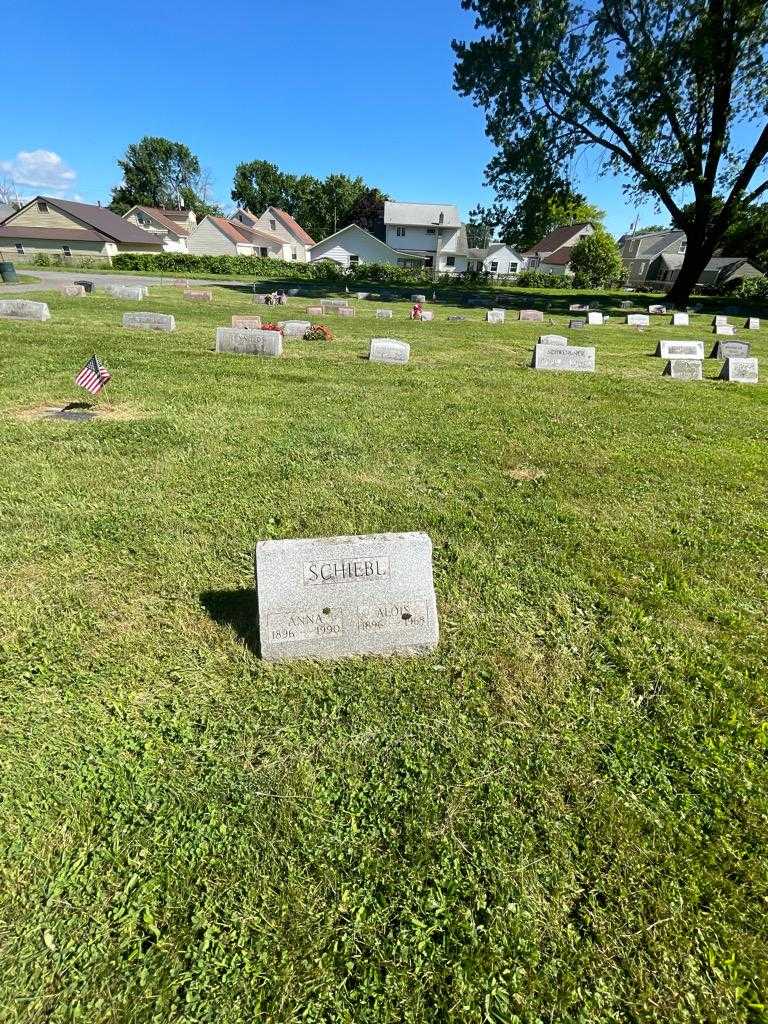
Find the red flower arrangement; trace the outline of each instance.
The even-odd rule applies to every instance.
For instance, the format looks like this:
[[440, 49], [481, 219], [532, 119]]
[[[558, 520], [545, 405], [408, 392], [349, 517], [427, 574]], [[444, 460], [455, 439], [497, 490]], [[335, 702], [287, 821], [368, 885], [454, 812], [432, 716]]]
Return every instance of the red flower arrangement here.
[[277, 324], [273, 323], [266, 323], [262, 325], [262, 330], [278, 332], [282, 334], [284, 329]]
[[331, 331], [326, 325], [320, 324], [312, 324], [311, 326], [304, 335], [304, 340], [317, 340], [330, 341], [333, 339], [333, 335]]

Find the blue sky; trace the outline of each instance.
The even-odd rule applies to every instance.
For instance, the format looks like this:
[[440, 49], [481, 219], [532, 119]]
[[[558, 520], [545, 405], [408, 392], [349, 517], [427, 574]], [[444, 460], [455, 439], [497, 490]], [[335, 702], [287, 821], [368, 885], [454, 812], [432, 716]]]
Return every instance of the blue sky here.
[[[456, 0], [393, 0], [375, 5], [357, 0], [228, 0], [182, 3], [135, 0], [129, 5], [81, 0], [75, 5], [31, 0], [6, 9], [4, 39], [25, 41], [5, 48], [3, 130], [0, 140], [0, 173], [14, 177], [23, 195], [47, 193], [105, 202], [120, 176], [116, 162], [128, 144], [148, 133], [186, 142], [212, 175], [214, 197], [228, 208], [233, 170], [237, 162], [259, 158], [273, 161], [285, 170], [322, 176], [334, 171], [359, 175], [399, 200], [455, 202], [465, 216], [474, 204], [492, 200], [492, 192], [483, 186], [484, 168], [494, 151], [485, 136], [483, 113], [452, 90], [453, 55], [449, 42], [473, 35], [473, 19]], [[594, 162], [581, 162], [582, 188], [589, 198], [608, 211], [607, 227], [618, 234], [629, 226], [636, 212], [624, 203], [618, 180], [598, 175]], [[640, 222], [667, 219], [646, 208]]]

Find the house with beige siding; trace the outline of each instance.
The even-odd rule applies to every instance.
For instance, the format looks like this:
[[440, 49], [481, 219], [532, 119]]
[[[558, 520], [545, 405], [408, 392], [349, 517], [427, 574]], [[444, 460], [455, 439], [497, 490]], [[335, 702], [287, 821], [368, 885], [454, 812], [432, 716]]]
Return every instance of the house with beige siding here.
[[257, 230], [265, 230], [282, 238], [290, 247], [290, 259], [295, 261], [304, 262], [309, 262], [309, 250], [316, 242], [291, 215], [282, 209], [270, 205], [261, 216], [257, 218], [248, 210], [237, 210], [234, 216], [251, 228]]
[[188, 240], [188, 251], [193, 254], [202, 255], [239, 255], [276, 258], [287, 260], [291, 258], [289, 245], [278, 235], [259, 229], [250, 228], [238, 220], [209, 215], [202, 219]]
[[162, 241], [158, 236], [145, 231], [104, 207], [51, 197], [38, 196], [4, 219], [0, 225], [0, 253], [2, 257], [22, 261], [43, 254], [65, 260], [86, 257], [110, 258], [120, 252], [162, 252]]
[[193, 210], [158, 208], [141, 205], [135, 205], [123, 215], [123, 219], [127, 220], [143, 230], [159, 236], [162, 241], [164, 252], [188, 252], [187, 239], [197, 227], [197, 218]]
[[555, 276], [564, 276], [571, 273], [570, 262], [572, 251], [580, 239], [594, 233], [594, 225], [588, 222], [559, 227], [551, 232], [522, 254], [526, 260], [526, 269], [535, 270]]

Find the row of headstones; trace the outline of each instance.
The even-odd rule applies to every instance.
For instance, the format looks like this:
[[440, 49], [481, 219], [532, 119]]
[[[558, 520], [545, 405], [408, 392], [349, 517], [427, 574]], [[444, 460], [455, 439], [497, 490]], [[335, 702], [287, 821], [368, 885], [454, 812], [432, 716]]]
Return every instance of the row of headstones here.
[[[289, 321], [280, 325], [284, 332], [238, 326], [216, 328], [216, 353], [222, 353], [271, 357], [280, 357], [283, 353], [283, 337], [302, 337], [310, 327], [309, 322]], [[381, 338], [374, 338], [370, 341], [368, 357], [371, 362], [408, 363], [410, 355], [410, 345], [395, 339]]]
[[[569, 345], [568, 338], [560, 335], [541, 335], [534, 350], [532, 365], [534, 369], [568, 371], [593, 372], [595, 368], [595, 347]], [[658, 345], [654, 355], [668, 360], [662, 374], [676, 379], [691, 380], [703, 378], [704, 343], [699, 341], [661, 340]], [[709, 358], [724, 359], [724, 364], [719, 377], [724, 380], [751, 383], [758, 383], [758, 359], [749, 356], [749, 346], [739, 342], [717, 342]]]

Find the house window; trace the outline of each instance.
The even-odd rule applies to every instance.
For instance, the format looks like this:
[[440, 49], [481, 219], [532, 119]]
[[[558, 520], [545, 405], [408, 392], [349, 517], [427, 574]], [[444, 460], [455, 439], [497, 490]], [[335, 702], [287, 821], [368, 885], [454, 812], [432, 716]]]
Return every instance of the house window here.
[[263, 258], [267, 258], [268, 256], [268, 248], [266, 247], [260, 247], [259, 251], [259, 255]]
[[510, 273], [514, 274], [515, 273], [517, 272], [518, 268], [518, 264], [515, 262], [511, 262], [510, 265]]
[[405, 227], [398, 226], [396, 229], [396, 233], [397, 237], [405, 237]]
[[17, 242], [15, 243], [16, 253], [19, 255], [24, 255], [24, 248], [22, 243], [21, 242]]
[[276, 232], [276, 222], [274, 219], [270, 219], [270, 230], [274, 232], [275, 230]]
[[533, 256], [528, 258], [528, 269], [537, 269], [541, 263], [540, 258], [536, 257], [537, 256]]
[[293, 247], [291, 251], [292, 253], [292, 260], [296, 261], [298, 257], [297, 256], [297, 251], [296, 247]]
[[38, 201], [37, 206], [38, 212], [44, 214], [48, 214], [49, 210], [47, 202], [43, 201]]
[[359, 255], [355, 254], [350, 254], [349, 258], [349, 262], [350, 266], [357, 266], [360, 260]]
[[63, 255], [66, 257], [71, 257], [72, 253], [71, 254], [71, 249], [69, 245], [63, 245]]
[[446, 263], [447, 267], [454, 267], [455, 265], [455, 257], [453, 256], [448, 256], [446, 259]]
[[498, 270], [498, 262], [496, 261], [492, 261], [490, 265], [491, 274], [492, 273], [496, 273]]

